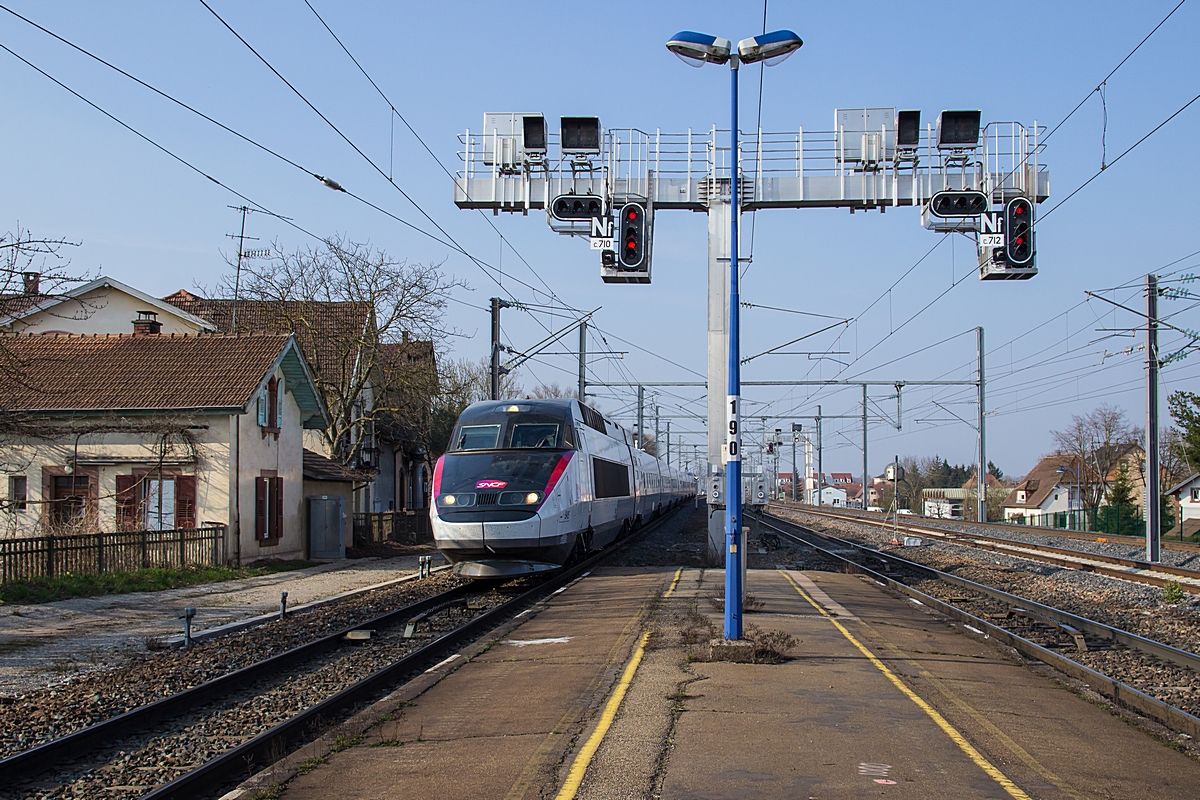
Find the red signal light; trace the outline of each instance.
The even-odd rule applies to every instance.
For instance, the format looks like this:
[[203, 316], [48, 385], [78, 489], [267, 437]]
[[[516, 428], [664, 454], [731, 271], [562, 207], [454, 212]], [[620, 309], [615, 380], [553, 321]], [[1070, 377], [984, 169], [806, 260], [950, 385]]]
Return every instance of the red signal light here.
[[637, 212], [634, 210], [630, 210], [628, 217], [629, 220], [636, 220], [637, 218]]

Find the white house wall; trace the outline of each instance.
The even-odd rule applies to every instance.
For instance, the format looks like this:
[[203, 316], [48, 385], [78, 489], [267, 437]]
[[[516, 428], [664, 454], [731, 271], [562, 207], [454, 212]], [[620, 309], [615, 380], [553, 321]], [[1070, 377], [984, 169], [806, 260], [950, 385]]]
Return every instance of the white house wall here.
[[11, 330], [16, 333], [123, 334], [133, 334], [133, 320], [139, 311], [156, 311], [162, 334], [195, 334], [201, 331], [195, 323], [183, 317], [168, 313], [114, 287], [100, 286], [76, 299], [66, 299], [50, 308], [13, 322]]

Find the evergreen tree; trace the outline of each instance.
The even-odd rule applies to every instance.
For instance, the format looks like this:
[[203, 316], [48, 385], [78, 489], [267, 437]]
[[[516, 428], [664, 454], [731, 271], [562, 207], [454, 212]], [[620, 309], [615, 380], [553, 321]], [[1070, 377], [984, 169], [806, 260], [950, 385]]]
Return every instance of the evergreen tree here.
[[1116, 474], [1106, 493], [1107, 504], [1098, 510], [1096, 520], [1098, 530], [1117, 535], [1137, 535], [1140, 531], [1141, 512], [1134, 502], [1134, 490], [1127, 463], [1122, 460], [1118, 465]]
[[1193, 471], [1200, 471], [1200, 395], [1186, 391], [1175, 391], [1168, 397], [1170, 412], [1178, 427], [1180, 435], [1177, 445], [1178, 455], [1184, 459]]
[[1004, 476], [1002, 470], [989, 460], [988, 462], [987, 469], [988, 474], [999, 480], [1003, 480]]

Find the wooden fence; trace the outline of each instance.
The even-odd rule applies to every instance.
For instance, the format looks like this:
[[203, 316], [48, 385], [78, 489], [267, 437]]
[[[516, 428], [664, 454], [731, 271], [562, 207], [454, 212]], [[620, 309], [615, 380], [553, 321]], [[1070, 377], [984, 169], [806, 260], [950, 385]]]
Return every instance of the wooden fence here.
[[55, 577], [67, 574], [92, 575], [110, 572], [132, 571], [145, 568], [180, 568], [221, 565], [226, 561], [226, 525], [209, 525], [198, 528], [156, 531], [74, 534], [0, 540], [0, 582], [43, 577]]
[[416, 544], [432, 540], [429, 518], [427, 509], [353, 514], [353, 542], [355, 546], [389, 541], [407, 544]]

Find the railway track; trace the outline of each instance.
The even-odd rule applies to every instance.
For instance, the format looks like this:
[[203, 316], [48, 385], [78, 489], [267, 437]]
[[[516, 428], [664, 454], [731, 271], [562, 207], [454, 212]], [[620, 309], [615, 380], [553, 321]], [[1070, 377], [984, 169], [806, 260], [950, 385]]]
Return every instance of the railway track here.
[[[1034, 526], [1025, 526], [1008, 523], [936, 519], [913, 514], [912, 519], [921, 521], [912, 523], [951, 530], [955, 527], [967, 526], [994, 531], [998, 536], [1015, 533], [1043, 536], [1090, 543], [1105, 543], [1129, 546], [1133, 548], [1144, 548], [1145, 537]], [[1200, 542], [1172, 540], [1163, 538], [1162, 549], [1191, 554], [1200, 554]], [[843, 508], [834, 513], [861, 521], [881, 521], [879, 513], [857, 509]], [[815, 507], [786, 500], [773, 500], [772, 505], [799, 511], [808, 511]]]
[[813, 530], [796, 522], [767, 514], [752, 517], [759, 525], [785, 539], [812, 550], [833, 568], [848, 569], [866, 576], [958, 622], [967, 631], [1003, 642], [1027, 657], [1041, 661], [1086, 684], [1116, 704], [1154, 720], [1173, 731], [1195, 738], [1200, 736], [1200, 654], [1020, 596], [996, 587], [973, 581], [842, 538]]
[[[89, 797], [173, 799], [207, 796], [327, 730], [351, 710], [434, 663], [579, 576], [634, 539], [636, 535], [549, 579], [520, 579], [500, 585], [465, 584], [351, 626], [0, 760], [0, 797], [45, 798]], [[675, 516], [670, 513], [641, 528], [647, 532]]]
[[1174, 583], [1187, 592], [1200, 595], [1200, 571], [1168, 564], [1145, 562], [1137, 559], [1031, 542], [1004, 537], [957, 531], [925, 524], [905, 522], [896, 524], [865, 515], [817, 510], [804, 506], [784, 506], [789, 511], [868, 525], [887, 531], [895, 531], [901, 536], [908, 535], [934, 539], [1034, 560], [1060, 567], [1087, 571], [1159, 587]]

